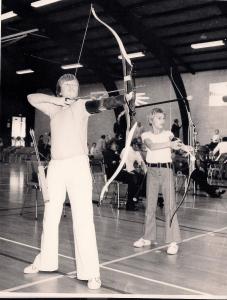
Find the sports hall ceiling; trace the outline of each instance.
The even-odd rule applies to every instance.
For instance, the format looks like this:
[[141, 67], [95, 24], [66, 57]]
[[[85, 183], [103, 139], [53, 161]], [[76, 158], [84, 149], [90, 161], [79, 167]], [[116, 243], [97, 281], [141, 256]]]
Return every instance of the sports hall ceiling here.
[[[227, 1], [199, 0], [95, 0], [93, 2], [97, 15], [118, 32], [128, 53], [143, 51], [145, 56], [133, 60], [136, 77], [156, 76], [166, 74], [165, 69], [158, 59], [160, 51], [169, 56], [177, 63], [180, 72], [194, 73], [199, 71], [227, 69], [227, 45], [220, 47], [193, 50], [190, 45], [194, 43], [218, 40], [223, 40], [227, 38]], [[30, 68], [34, 70], [34, 74], [23, 75], [23, 80], [32, 76], [37, 76], [41, 78], [56, 78], [65, 72], [60, 66], [77, 62], [89, 14], [91, 0], [64, 0], [38, 8], [33, 8], [30, 4], [33, 0], [2, 0], [2, 13], [13, 10], [18, 16], [2, 21], [2, 76], [15, 80], [20, 75], [15, 75], [16, 70]], [[122, 71], [121, 60], [118, 59], [119, 49], [117, 44], [111, 33], [92, 16], [91, 16], [80, 62], [85, 67], [78, 69], [78, 77], [81, 83], [98, 82], [104, 75], [111, 76], [114, 80], [122, 78]], [[36, 29], [36, 31], [12, 40], [3, 38], [17, 33], [26, 31]]]

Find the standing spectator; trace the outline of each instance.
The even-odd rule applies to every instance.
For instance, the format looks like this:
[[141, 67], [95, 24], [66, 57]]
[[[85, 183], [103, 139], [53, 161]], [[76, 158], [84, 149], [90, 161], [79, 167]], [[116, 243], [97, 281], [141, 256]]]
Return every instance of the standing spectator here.
[[105, 139], [106, 137], [105, 135], [101, 135], [100, 139], [98, 141], [96, 146], [95, 157], [98, 158], [102, 158], [103, 154], [102, 154], [103, 152], [106, 148], [106, 143]]
[[93, 156], [94, 156], [96, 149], [96, 143], [92, 143], [92, 145], [90, 151], [90, 155]]
[[180, 133], [180, 128], [183, 126], [179, 126], [179, 121], [178, 119], [174, 119], [174, 122], [172, 126], [171, 131], [177, 139], [178, 137], [179, 139]]

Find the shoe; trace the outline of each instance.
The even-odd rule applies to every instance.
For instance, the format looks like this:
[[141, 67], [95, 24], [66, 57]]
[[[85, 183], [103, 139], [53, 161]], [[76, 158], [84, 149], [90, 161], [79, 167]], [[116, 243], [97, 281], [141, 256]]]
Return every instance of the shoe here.
[[171, 244], [169, 245], [167, 250], [167, 254], [173, 255], [177, 254], [179, 248], [177, 244], [175, 243], [177, 242], [171, 242], [173, 243], [169, 243]]
[[32, 264], [28, 266], [24, 269], [24, 274], [34, 274], [39, 272], [39, 269], [33, 264]]
[[142, 238], [140, 238], [140, 239], [135, 242], [134, 242], [133, 246], [137, 248], [140, 248], [146, 246], [150, 246], [151, 245], [151, 241], [150, 240], [146, 240]]
[[88, 288], [93, 290], [98, 289], [101, 287], [101, 281], [99, 277], [95, 278], [93, 278], [89, 280], [88, 281]]

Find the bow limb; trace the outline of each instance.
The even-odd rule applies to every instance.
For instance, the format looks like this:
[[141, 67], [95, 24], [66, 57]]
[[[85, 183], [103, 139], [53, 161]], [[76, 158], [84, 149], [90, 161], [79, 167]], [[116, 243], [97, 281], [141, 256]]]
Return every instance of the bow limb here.
[[102, 189], [100, 196], [100, 201], [102, 201], [104, 197], [105, 192], [109, 191], [108, 190], [108, 188], [111, 183], [117, 176], [123, 167], [125, 163], [131, 143], [131, 141], [133, 137], [137, 124], [136, 122], [133, 127], [131, 129], [128, 135], [127, 142], [126, 141], [125, 151], [124, 151], [122, 159], [118, 167], [112, 176], [111, 176]]
[[190, 160], [189, 165], [189, 169], [191, 169], [190, 174], [188, 178], [186, 188], [184, 193], [182, 199], [175, 209], [170, 219], [170, 227], [171, 227], [173, 220], [174, 217], [177, 212], [183, 203], [187, 195], [189, 188], [191, 180], [192, 174], [195, 168], [195, 161], [196, 159], [194, 153], [193, 154], [189, 151], [191, 150], [187, 150], [187, 146], [184, 145], [183, 150], [189, 154]]
[[189, 176], [186, 188], [183, 196], [182, 199], [174, 211], [170, 219], [170, 223], [169, 226], [171, 227], [173, 220], [174, 217], [179, 209], [183, 203], [187, 195], [189, 189], [191, 178], [193, 171], [192, 171]]
[[[95, 11], [93, 6], [91, 4], [91, 11], [96, 20], [106, 27], [114, 36], [119, 46], [122, 58], [123, 73], [124, 79], [124, 92], [125, 100], [124, 111], [125, 109], [127, 127], [126, 132], [126, 139], [125, 150], [121, 161], [118, 167], [114, 173], [111, 177], [106, 183], [103, 188], [100, 195], [100, 201], [102, 201], [105, 193], [108, 189], [108, 187], [120, 172], [124, 165], [126, 161], [131, 143], [137, 124], [136, 122], [132, 128], [133, 111], [135, 111], [135, 92], [134, 83], [132, 80], [132, 75], [133, 65], [118, 34], [117, 35], [116, 31], [98, 17]], [[127, 95], [132, 92], [131, 96], [130, 103], [128, 102]]]
[[95, 11], [93, 6], [91, 4], [91, 11], [93, 15], [97, 20], [98, 21], [105, 26], [105, 27], [109, 29], [109, 31], [113, 34], [117, 41], [121, 51], [122, 57], [122, 58], [125, 57], [125, 58], [128, 63], [128, 64], [132, 66], [131, 60], [130, 59], [128, 55], [120, 38], [114, 29], [113, 29], [107, 24], [98, 17]]

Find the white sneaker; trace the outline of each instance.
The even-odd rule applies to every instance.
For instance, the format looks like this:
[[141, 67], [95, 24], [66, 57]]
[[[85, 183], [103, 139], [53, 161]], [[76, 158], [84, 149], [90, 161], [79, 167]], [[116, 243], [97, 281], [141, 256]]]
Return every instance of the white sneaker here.
[[177, 244], [175, 243], [177, 242], [171, 242], [173, 243], [169, 243], [171, 244], [169, 245], [167, 250], [167, 254], [173, 255], [177, 254], [179, 248]]
[[88, 281], [88, 288], [93, 290], [98, 289], [101, 287], [101, 281], [99, 277], [95, 278], [93, 278], [89, 280]]
[[150, 240], [146, 240], [142, 238], [140, 238], [140, 239], [135, 242], [134, 242], [133, 246], [139, 248], [146, 246], [150, 246], [151, 245], [151, 241]]
[[39, 272], [39, 269], [33, 264], [32, 264], [28, 266], [24, 269], [24, 274], [34, 274]]

